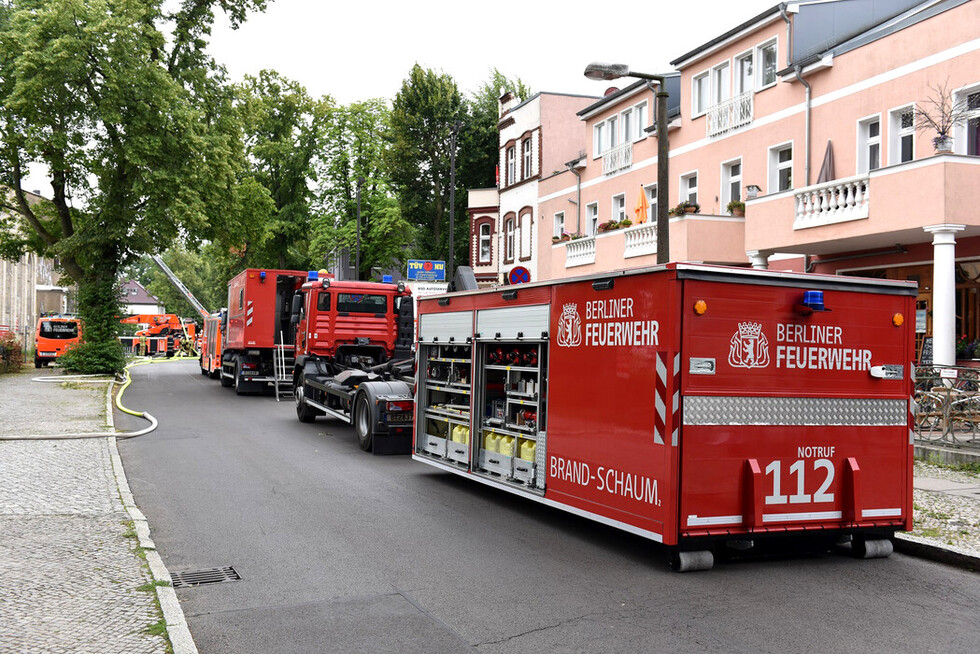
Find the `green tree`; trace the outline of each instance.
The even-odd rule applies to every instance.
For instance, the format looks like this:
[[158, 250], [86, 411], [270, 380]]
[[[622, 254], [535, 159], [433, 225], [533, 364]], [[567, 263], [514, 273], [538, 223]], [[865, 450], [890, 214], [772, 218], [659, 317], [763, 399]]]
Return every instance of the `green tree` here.
[[[239, 108], [244, 128], [247, 154], [253, 179], [267, 190], [273, 205], [270, 216], [251, 225], [263, 224], [262, 239], [249, 241], [253, 251], [252, 265], [275, 266], [281, 269], [306, 267], [309, 259], [307, 248], [310, 231], [312, 192], [310, 183], [315, 177], [314, 162], [323, 145], [325, 115], [332, 103], [329, 96], [318, 102], [313, 100], [301, 85], [283, 77], [274, 71], [263, 70], [258, 77], [246, 77], [244, 83], [238, 86]], [[247, 201], [254, 202], [259, 198], [253, 197]]]
[[390, 145], [386, 152], [385, 161], [390, 181], [397, 195], [402, 216], [418, 230], [416, 239], [417, 255], [427, 258], [446, 258], [448, 254], [448, 218], [450, 175], [450, 138], [453, 125], [465, 119], [463, 99], [454, 80], [450, 76], [425, 69], [415, 64], [393, 102], [388, 138]]
[[[118, 292], [117, 281], [119, 268], [143, 252], [154, 252], [182, 237], [192, 240], [211, 236], [225, 214], [227, 198], [239, 183], [240, 135], [223, 74], [204, 49], [217, 6], [237, 25], [249, 10], [264, 9], [266, 0], [186, 0], [172, 13], [164, 13], [162, 0], [12, 0], [0, 7], [0, 161], [2, 180], [12, 191], [2, 202], [17, 224], [14, 239], [0, 235], [3, 253], [28, 249], [59, 260], [64, 270], [79, 285], [79, 310], [85, 325], [84, 342], [67, 361], [78, 369], [97, 371], [119, 370], [123, 362], [117, 335]], [[53, 199], [32, 205], [22, 187], [25, 172], [32, 162], [46, 165]], [[172, 30], [169, 40], [162, 30], [165, 25]]]
[[390, 114], [383, 100], [371, 100], [333, 108], [327, 115], [324, 146], [318, 166], [317, 206], [311, 250], [314, 260], [328, 266], [336, 264], [342, 253], [348, 253], [353, 267], [357, 245], [357, 197], [358, 179], [365, 180], [361, 186], [361, 279], [368, 279], [372, 268], [401, 267], [405, 262], [414, 239], [414, 229], [403, 217], [386, 178], [383, 161], [388, 144], [382, 137], [387, 127]]

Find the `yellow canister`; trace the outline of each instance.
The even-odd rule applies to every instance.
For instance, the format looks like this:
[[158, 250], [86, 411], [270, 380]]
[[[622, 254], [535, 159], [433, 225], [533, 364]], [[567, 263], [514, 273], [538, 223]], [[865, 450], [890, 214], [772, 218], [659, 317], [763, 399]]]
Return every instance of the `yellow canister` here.
[[514, 457], [515, 451], [516, 439], [512, 436], [506, 435], [502, 436], [498, 444], [498, 452], [503, 455]]
[[519, 458], [531, 462], [535, 462], [536, 448], [536, 442], [529, 440], [523, 439], [520, 441], [519, 454]]

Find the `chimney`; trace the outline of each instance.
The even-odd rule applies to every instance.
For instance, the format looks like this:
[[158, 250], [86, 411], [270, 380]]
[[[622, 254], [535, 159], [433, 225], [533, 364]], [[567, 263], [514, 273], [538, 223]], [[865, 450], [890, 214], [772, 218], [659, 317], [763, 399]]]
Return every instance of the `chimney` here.
[[501, 87], [500, 91], [499, 102], [499, 114], [498, 118], [502, 118], [515, 106], [520, 103], [520, 99], [510, 92]]

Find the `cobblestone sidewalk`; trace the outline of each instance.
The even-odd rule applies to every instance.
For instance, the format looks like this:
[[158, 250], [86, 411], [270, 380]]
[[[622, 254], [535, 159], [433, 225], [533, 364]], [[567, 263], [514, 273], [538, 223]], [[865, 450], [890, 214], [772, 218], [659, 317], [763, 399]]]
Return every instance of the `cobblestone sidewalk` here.
[[30, 382], [33, 373], [0, 376], [0, 628], [0, 652], [80, 652], [96, 654], [164, 653], [168, 646], [153, 583], [143, 559], [136, 553], [137, 542], [130, 518], [123, 505], [112, 466], [109, 437], [74, 440], [2, 440], [15, 435], [101, 431], [105, 429], [105, 385], [74, 388]]

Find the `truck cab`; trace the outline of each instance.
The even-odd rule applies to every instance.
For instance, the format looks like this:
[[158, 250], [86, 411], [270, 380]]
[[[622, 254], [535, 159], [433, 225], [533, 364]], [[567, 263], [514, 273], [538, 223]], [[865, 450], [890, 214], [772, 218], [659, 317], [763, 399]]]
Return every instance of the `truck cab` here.
[[75, 316], [52, 315], [54, 316], [42, 316], [38, 321], [35, 333], [35, 353], [34, 362], [36, 369], [44, 366], [60, 357], [81, 339], [81, 323]]

